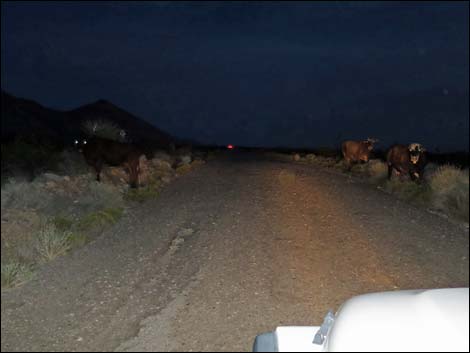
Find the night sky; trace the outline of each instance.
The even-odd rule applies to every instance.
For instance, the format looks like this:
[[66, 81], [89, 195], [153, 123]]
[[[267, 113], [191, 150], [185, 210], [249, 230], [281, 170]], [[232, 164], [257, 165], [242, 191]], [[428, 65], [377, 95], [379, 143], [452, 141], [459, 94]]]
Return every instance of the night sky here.
[[32, 99], [47, 107], [66, 110], [101, 99], [106, 99], [178, 137], [193, 139], [205, 143], [248, 145], [254, 146], [335, 147], [342, 139], [378, 137], [383, 148], [394, 142], [421, 142], [430, 149], [469, 149], [469, 2], [397, 3], [377, 2], [251, 3], [93, 2], [14, 2], [2, 1], [1, 55], [2, 89], [16, 96]]

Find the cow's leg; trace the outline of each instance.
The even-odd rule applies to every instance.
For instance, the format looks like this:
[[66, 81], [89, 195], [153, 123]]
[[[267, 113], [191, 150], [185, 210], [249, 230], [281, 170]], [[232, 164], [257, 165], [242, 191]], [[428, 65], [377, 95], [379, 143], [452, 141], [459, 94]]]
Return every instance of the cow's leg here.
[[103, 166], [102, 162], [98, 161], [99, 162], [96, 162], [94, 167], [95, 167], [96, 175], [96, 179], [99, 183], [101, 181], [100, 176], [100, 175], [102, 168], [102, 164]]
[[414, 181], [418, 182], [419, 183], [421, 182], [421, 178], [420, 174], [416, 171], [412, 171], [412, 170], [409, 172], [411, 180]]
[[138, 181], [137, 172], [133, 166], [132, 169], [130, 171], [129, 179], [130, 187], [133, 188], [137, 188]]
[[138, 159], [134, 161], [129, 161], [127, 165], [128, 166], [129, 174], [129, 183], [131, 188], [136, 188], [138, 187], [139, 175], [139, 161]]
[[392, 164], [389, 163], [388, 166], [388, 180], [391, 180], [393, 172], [393, 168]]

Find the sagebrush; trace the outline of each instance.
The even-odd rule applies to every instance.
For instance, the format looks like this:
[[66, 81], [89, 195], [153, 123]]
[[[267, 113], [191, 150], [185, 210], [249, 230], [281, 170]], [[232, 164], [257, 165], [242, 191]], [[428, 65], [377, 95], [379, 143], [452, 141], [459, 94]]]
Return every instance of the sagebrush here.
[[449, 214], [465, 220], [468, 222], [469, 218], [469, 172], [450, 165], [446, 165], [438, 168], [436, 172], [430, 177], [430, 186], [433, 192], [433, 206]]
[[120, 127], [115, 122], [105, 119], [96, 119], [94, 120], [88, 120], [82, 123], [82, 130], [86, 135], [91, 136], [96, 136], [112, 140], [123, 142], [129, 142], [129, 137], [126, 131]]

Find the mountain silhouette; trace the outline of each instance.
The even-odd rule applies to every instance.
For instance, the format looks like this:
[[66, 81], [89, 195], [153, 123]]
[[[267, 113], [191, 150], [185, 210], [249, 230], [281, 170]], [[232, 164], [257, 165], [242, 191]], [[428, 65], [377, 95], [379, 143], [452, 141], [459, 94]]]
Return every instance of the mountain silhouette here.
[[128, 135], [133, 142], [166, 148], [172, 143], [176, 143], [177, 139], [147, 122], [122, 109], [108, 101], [101, 99], [95, 102], [67, 111], [61, 111], [47, 108], [34, 101], [16, 97], [2, 90], [2, 109], [1, 114], [2, 142], [10, 141], [20, 136], [27, 137], [32, 135], [49, 140], [53, 143], [69, 144], [82, 133], [82, 125], [85, 121], [101, 119], [111, 121], [126, 131]]

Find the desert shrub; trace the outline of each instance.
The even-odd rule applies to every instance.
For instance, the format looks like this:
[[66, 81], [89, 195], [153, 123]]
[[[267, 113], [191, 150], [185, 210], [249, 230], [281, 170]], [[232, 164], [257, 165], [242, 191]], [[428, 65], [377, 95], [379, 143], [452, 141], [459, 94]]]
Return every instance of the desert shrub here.
[[371, 160], [368, 164], [368, 168], [367, 172], [372, 182], [380, 182], [385, 181], [388, 175], [388, 167], [386, 163], [379, 160]]
[[2, 209], [7, 207], [23, 209], [21, 208], [43, 209], [52, 202], [53, 195], [42, 188], [40, 184], [36, 182], [18, 181], [11, 179], [2, 187], [1, 194], [1, 205]]
[[[25, 209], [35, 209], [42, 213], [52, 216], [59, 214], [63, 214], [64, 211], [83, 207], [81, 203], [74, 203], [74, 195], [70, 194], [67, 188], [67, 182], [60, 183], [50, 182], [56, 184], [48, 186], [47, 182], [40, 177], [31, 182], [19, 181], [12, 179], [3, 186], [1, 193], [1, 203], [2, 209], [8, 208]], [[82, 194], [79, 195], [78, 199], [87, 197], [88, 190], [84, 190]]]
[[153, 159], [161, 160], [169, 162], [171, 164], [173, 161], [173, 157], [169, 155], [166, 151], [160, 150], [158, 150], [154, 152], [152, 158]]
[[309, 163], [314, 163], [316, 159], [316, 155], [312, 153], [310, 153], [306, 155], [305, 158]]
[[29, 280], [33, 277], [33, 270], [32, 266], [16, 262], [12, 262], [14, 263], [1, 264], [1, 288], [10, 288], [21, 284]]
[[60, 148], [44, 140], [38, 140], [31, 138], [19, 137], [11, 142], [6, 144], [2, 144], [1, 150], [2, 166], [2, 179], [8, 176], [14, 176], [18, 174], [25, 175], [30, 180], [41, 173], [47, 170], [55, 170], [61, 160]]
[[88, 191], [89, 193], [101, 207], [99, 208], [108, 207], [122, 207], [123, 203], [123, 199], [121, 191], [116, 187], [110, 184], [106, 184], [101, 182], [97, 182], [93, 181], [88, 186]]
[[71, 231], [70, 240], [72, 247], [78, 247], [82, 246], [88, 242], [88, 237], [85, 233], [75, 231], [79, 226], [78, 222], [66, 217], [60, 216], [55, 216], [51, 221], [54, 226], [60, 231], [64, 232]]
[[90, 241], [89, 237], [85, 234], [81, 232], [73, 232], [70, 238], [71, 246], [74, 248], [78, 248], [84, 245]]
[[424, 205], [429, 204], [432, 196], [432, 193], [429, 185], [422, 183], [420, 184], [410, 180], [400, 180], [399, 178], [395, 178], [391, 180], [388, 180], [385, 184], [385, 190], [396, 195], [401, 199], [408, 201], [418, 204]]
[[98, 119], [94, 120], [88, 120], [82, 123], [82, 129], [85, 134], [89, 136], [96, 136], [112, 140], [124, 142], [129, 142], [129, 138], [126, 131], [121, 128], [114, 122], [106, 119]]
[[347, 172], [348, 170], [348, 166], [343, 159], [341, 159], [334, 164], [333, 168], [337, 170], [344, 171], [342, 172]]
[[442, 210], [446, 213], [465, 220], [469, 221], [469, 173], [453, 166], [446, 165], [438, 168], [436, 172], [431, 176], [430, 185], [433, 192], [433, 206], [438, 209]]
[[439, 169], [439, 165], [438, 165], [434, 163], [428, 163], [425, 168], [423, 175], [424, 180], [426, 180], [426, 182], [430, 182], [430, 181], [432, 177], [437, 171]]
[[192, 167], [190, 168], [196, 168], [205, 164], [206, 163], [205, 160], [197, 159], [196, 159], [192, 161], [190, 166]]
[[316, 160], [320, 166], [328, 168], [336, 168], [339, 162], [334, 158], [330, 157], [317, 156]]
[[367, 163], [354, 163], [351, 168], [351, 172], [354, 174], [362, 175], [366, 176], [368, 173], [369, 168], [369, 164]]
[[120, 189], [113, 185], [95, 181], [90, 179], [83, 188], [83, 191], [76, 199], [80, 214], [85, 214], [108, 208], [122, 208], [124, 203], [123, 195]]
[[191, 171], [191, 165], [187, 164], [182, 164], [184, 165], [181, 165], [176, 168], [176, 172], [178, 175], [182, 175], [186, 174]]
[[67, 231], [71, 229], [74, 223], [74, 221], [66, 217], [61, 216], [57, 216], [53, 218], [51, 222], [59, 231]]
[[61, 231], [55, 227], [53, 223], [46, 223], [42, 228], [37, 236], [36, 249], [40, 257], [44, 261], [50, 261], [66, 253], [71, 249], [72, 245], [71, 238], [72, 240], [72, 233], [69, 231]]
[[156, 198], [159, 194], [162, 186], [162, 181], [158, 178], [154, 176], [151, 176], [147, 185], [137, 188], [131, 188], [126, 192], [124, 196], [125, 200], [137, 202], [143, 202], [147, 200]]
[[96, 227], [100, 227], [104, 226], [108, 224], [113, 224], [117, 222], [121, 217], [123, 213], [123, 208], [107, 208], [94, 212], [90, 213], [84, 217], [79, 220], [77, 225], [77, 229], [82, 231], [91, 229]]
[[60, 153], [60, 162], [58, 163], [57, 170], [58, 173], [64, 175], [73, 175], [86, 174], [90, 168], [87, 164], [83, 156], [76, 150], [66, 149]]

